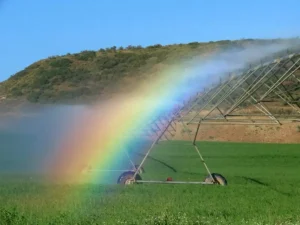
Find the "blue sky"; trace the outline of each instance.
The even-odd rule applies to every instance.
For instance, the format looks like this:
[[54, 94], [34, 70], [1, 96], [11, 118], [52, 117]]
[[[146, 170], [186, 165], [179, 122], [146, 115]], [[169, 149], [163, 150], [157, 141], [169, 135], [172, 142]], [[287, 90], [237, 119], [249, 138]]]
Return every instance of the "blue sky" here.
[[242, 0], [238, 1], [230, 0], [137, 0], [52, 0], [45, 1], [41, 0], [0, 0], [0, 81], [4, 80], [18, 71], [23, 69], [35, 61], [50, 56], [78, 52], [84, 50], [96, 50], [107, 47], [114, 46], [142, 45], [184, 43], [195, 41], [203, 42], [204, 41], [247, 38], [270, 38], [299, 36], [300, 32], [299, 13], [299, 0]]

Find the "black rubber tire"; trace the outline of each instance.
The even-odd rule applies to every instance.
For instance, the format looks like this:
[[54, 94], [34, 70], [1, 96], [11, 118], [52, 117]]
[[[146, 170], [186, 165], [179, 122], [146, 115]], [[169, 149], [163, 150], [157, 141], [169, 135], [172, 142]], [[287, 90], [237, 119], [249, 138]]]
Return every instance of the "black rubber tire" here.
[[[145, 171], [143, 167], [141, 167], [139, 172], [138, 170], [138, 174], [142, 174], [146, 172]], [[138, 169], [139, 165], [135, 165], [135, 170]]]
[[[119, 177], [117, 181], [117, 183], [123, 185], [127, 185], [129, 184], [128, 181], [133, 178], [135, 172], [131, 171], [127, 171], [123, 173], [122, 173]], [[137, 180], [141, 180], [141, 178], [139, 174], [138, 173], [133, 181]]]
[[212, 182], [222, 186], [224, 186], [228, 185], [228, 183], [225, 177], [220, 174], [216, 173], [213, 173], [211, 174], [214, 179], [214, 182], [212, 179], [209, 175], [205, 178], [205, 182]]

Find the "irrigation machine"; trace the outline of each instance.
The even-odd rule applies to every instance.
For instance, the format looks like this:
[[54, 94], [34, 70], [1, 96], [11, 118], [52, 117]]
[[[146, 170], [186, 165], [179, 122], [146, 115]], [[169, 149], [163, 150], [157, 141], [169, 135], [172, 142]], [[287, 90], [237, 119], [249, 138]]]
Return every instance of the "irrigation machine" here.
[[[235, 71], [222, 80], [192, 97], [180, 106], [175, 108], [172, 113], [165, 115], [159, 117], [149, 123], [147, 132], [153, 141], [135, 171], [126, 171], [121, 174], [117, 181], [119, 184], [150, 183], [177, 184], [206, 184], [227, 185], [227, 181], [225, 177], [220, 174], [211, 172], [204, 159], [196, 142], [196, 141], [201, 124], [220, 125], [224, 124], [241, 125], [279, 125], [290, 122], [300, 122], [300, 54], [298, 50], [294, 49], [293, 51], [289, 50], [284, 51], [263, 59], [256, 63], [255, 67], [250, 65], [248, 70], [240, 71]], [[156, 180], [142, 180], [141, 176], [139, 172], [156, 144], [163, 139], [168, 140], [176, 131], [176, 123], [180, 123], [186, 130], [190, 124], [196, 126], [195, 134], [189, 134], [191, 143], [198, 155], [208, 175], [201, 181], [192, 182], [188, 181]]]
[[[199, 147], [196, 142], [202, 124], [219, 125], [279, 125], [290, 122], [300, 122], [300, 48], [295, 48], [292, 50], [287, 50], [279, 52], [274, 55], [261, 59], [256, 62], [252, 62], [247, 69], [234, 71], [221, 80], [213, 84], [208, 88], [202, 90], [191, 97], [180, 105], [174, 106], [174, 110], [170, 113], [161, 115], [147, 123], [147, 128], [139, 131], [137, 138], [143, 138], [146, 136], [151, 142], [139, 164], [133, 163], [126, 151], [126, 154], [134, 169], [123, 170], [116, 183], [126, 185], [140, 183], [175, 184], [202, 184], [219, 185], [223, 186], [228, 184], [226, 178], [220, 174], [211, 172], [202, 155]], [[194, 134], [188, 132], [191, 145], [197, 153], [199, 160], [208, 174], [202, 181], [173, 181], [172, 179], [160, 180], [142, 180], [141, 175], [143, 171], [143, 166], [156, 144], [163, 140], [170, 140], [176, 132], [176, 124], [180, 124], [184, 129], [189, 130], [189, 126], [193, 126], [195, 130]]]

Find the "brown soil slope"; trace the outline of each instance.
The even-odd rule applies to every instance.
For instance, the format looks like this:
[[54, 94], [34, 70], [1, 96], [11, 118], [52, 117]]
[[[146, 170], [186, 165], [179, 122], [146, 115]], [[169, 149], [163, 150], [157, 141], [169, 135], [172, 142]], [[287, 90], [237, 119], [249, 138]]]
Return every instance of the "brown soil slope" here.
[[[197, 136], [197, 140], [214, 141], [246, 142], [277, 143], [300, 143], [300, 123], [287, 123], [280, 125], [207, 125], [209, 124], [202, 125]], [[181, 134], [182, 126], [179, 124], [177, 124], [177, 132], [175, 136], [174, 135], [174, 140], [190, 140], [187, 134]], [[196, 126], [188, 127], [192, 130], [191, 134], [192, 136], [195, 134]]]

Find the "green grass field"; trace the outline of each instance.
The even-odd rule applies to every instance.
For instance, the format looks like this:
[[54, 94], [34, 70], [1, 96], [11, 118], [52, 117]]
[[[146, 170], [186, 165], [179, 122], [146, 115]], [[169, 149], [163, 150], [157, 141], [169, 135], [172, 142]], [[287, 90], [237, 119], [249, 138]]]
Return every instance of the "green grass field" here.
[[[115, 185], [104, 186], [98, 185], [47, 185], [36, 181], [23, 178], [15, 179], [2, 179], [0, 189], [0, 224], [114, 224], [300, 224], [300, 145], [267, 144], [205, 143], [198, 143], [208, 165], [212, 172], [220, 173], [228, 179], [228, 186], [155, 184], [145, 184], [122, 187]], [[141, 174], [143, 179], [166, 179], [169, 175], [175, 180], [203, 180], [206, 174], [198, 156], [192, 146], [187, 142], [173, 142], [160, 143], [153, 151], [145, 166], [145, 174]], [[64, 197], [72, 192], [72, 197], [67, 203]]]

